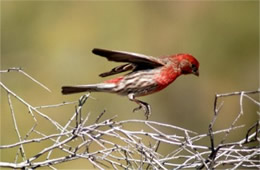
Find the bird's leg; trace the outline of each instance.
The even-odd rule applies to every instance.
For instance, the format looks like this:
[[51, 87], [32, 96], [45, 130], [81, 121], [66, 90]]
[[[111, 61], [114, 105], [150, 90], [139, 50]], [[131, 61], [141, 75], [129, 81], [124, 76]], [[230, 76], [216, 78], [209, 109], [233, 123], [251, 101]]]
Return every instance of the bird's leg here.
[[148, 121], [148, 119], [151, 114], [151, 108], [149, 104], [147, 103], [136, 99], [133, 93], [130, 93], [128, 96], [129, 100], [132, 101], [136, 102], [136, 103], [140, 106], [134, 109], [133, 108], [133, 112], [136, 112], [138, 110], [143, 109], [145, 113], [146, 118]]

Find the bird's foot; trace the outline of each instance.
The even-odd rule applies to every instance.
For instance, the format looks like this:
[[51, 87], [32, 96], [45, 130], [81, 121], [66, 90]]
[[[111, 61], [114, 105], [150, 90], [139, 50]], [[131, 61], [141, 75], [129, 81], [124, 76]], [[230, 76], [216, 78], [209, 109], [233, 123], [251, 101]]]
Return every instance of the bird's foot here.
[[144, 111], [145, 117], [146, 115], [146, 119], [147, 121], [151, 114], [151, 108], [149, 104], [144, 102], [140, 102], [139, 105], [140, 106], [134, 109], [133, 108], [133, 112], [135, 112], [141, 109], [145, 110]]
[[145, 102], [135, 99], [135, 95], [133, 93], [129, 93], [131, 94], [128, 94], [128, 98], [132, 101], [136, 102], [136, 103], [140, 106], [134, 109], [133, 108], [133, 112], [135, 112], [141, 109], [145, 110], [144, 111], [145, 117], [146, 115], [146, 120], [148, 120], [148, 119], [151, 114], [151, 108], [149, 104]]

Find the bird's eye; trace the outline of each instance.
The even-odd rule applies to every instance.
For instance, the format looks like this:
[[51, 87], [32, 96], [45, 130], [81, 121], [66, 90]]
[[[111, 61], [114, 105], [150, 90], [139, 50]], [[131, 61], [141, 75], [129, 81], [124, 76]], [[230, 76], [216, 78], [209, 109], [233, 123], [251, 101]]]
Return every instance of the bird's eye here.
[[194, 64], [192, 64], [191, 67], [194, 72], [196, 72], [198, 70], [196, 65]]

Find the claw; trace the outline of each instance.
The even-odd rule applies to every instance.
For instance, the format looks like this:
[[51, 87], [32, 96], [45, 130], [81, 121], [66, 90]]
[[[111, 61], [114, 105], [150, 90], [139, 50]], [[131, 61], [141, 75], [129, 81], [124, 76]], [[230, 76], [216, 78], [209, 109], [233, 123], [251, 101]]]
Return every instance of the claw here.
[[142, 109], [142, 106], [140, 104], [139, 107], [134, 108], [133, 111], [134, 112], [138, 111], [138, 110]]
[[148, 120], [149, 116], [150, 118], [151, 112], [151, 106], [150, 105], [146, 103], [147, 105], [144, 106], [146, 107], [145, 112], [146, 120]]

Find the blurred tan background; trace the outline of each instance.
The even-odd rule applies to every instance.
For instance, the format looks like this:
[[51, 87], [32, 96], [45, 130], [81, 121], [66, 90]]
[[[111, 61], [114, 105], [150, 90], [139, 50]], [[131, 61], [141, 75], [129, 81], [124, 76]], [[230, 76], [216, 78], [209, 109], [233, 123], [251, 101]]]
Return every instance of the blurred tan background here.
[[[213, 116], [214, 94], [244, 90], [255, 90], [259, 88], [259, 2], [193, 2], [167, 1], [163, 2], [133, 1], [124, 2], [116, 1], [89, 1], [69, 2], [63, 1], [51, 2], [43, 1], [39, 2], [25, 1], [2, 1], [1, 6], [1, 69], [6, 69], [10, 67], [21, 67], [29, 74], [51, 89], [52, 93], [46, 91], [20, 74], [16, 73], [1, 74], [1, 81], [17, 94], [34, 106], [59, 103], [63, 101], [77, 100], [81, 94], [66, 96], [61, 96], [60, 89], [62, 85], [70, 85], [94, 83], [105, 81], [97, 75], [106, 71], [119, 64], [109, 62], [105, 59], [94, 55], [91, 51], [94, 47], [133, 52], [156, 56], [179, 53], [189, 53], [195, 56], [200, 62], [200, 78], [190, 75], [181, 77], [163, 91], [140, 99], [149, 103], [152, 107], [152, 115], [150, 119], [183, 127], [201, 133], [206, 133], [209, 124]], [[93, 119], [106, 108], [107, 112], [104, 118], [108, 118], [118, 114], [118, 120], [129, 119], [145, 119], [143, 112], [131, 113], [136, 103], [130, 102], [127, 98], [111, 94], [99, 93], [91, 93], [96, 100], [89, 100], [86, 105], [86, 112], [91, 112]], [[6, 94], [1, 88], [1, 145], [17, 141], [11, 119], [10, 112], [6, 100]], [[229, 127], [232, 121], [239, 112], [239, 97], [232, 97], [225, 100], [224, 106], [215, 126], [215, 130]], [[238, 124], [252, 125], [257, 119], [256, 112], [258, 108], [249, 102], [245, 100], [245, 112]], [[74, 106], [69, 106], [51, 113], [49, 115], [63, 124], [68, 120], [74, 110]], [[19, 128], [25, 128], [24, 132], [28, 131], [29, 126], [26, 108], [16, 102], [15, 111], [20, 119]], [[2, 151], [2, 161], [13, 161], [15, 150], [10, 152]], [[246, 134], [240, 131], [234, 138], [241, 138]], [[73, 162], [66, 166], [73, 167]]]

